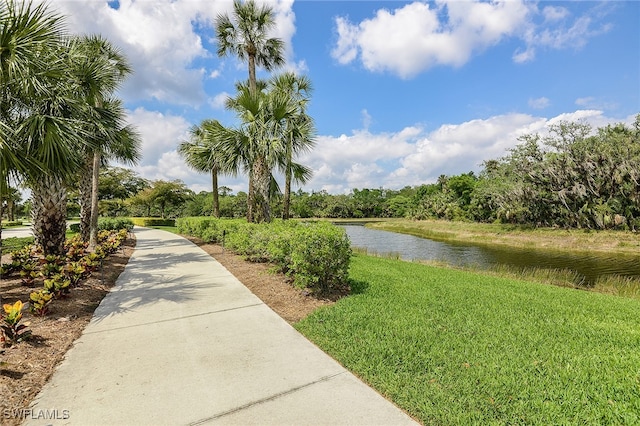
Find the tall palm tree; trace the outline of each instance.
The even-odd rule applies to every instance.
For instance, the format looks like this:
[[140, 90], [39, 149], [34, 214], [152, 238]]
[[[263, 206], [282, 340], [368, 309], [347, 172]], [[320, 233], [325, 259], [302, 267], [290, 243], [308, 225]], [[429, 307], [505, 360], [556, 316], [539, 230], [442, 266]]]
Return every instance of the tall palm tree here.
[[212, 211], [212, 215], [215, 217], [220, 217], [218, 185], [218, 174], [221, 172], [233, 175], [237, 174], [237, 167], [229, 166], [229, 155], [225, 153], [222, 143], [222, 135], [225, 131], [224, 127], [216, 120], [205, 120], [198, 126], [192, 127], [190, 131], [190, 140], [181, 142], [178, 148], [178, 152], [182, 155], [189, 166], [198, 172], [211, 173], [213, 202]]
[[100, 36], [93, 35], [73, 38], [71, 48], [78, 55], [71, 68], [79, 86], [79, 95], [87, 104], [89, 115], [88, 119], [89, 127], [87, 131], [93, 141], [87, 151], [80, 181], [81, 217], [81, 233], [84, 240], [88, 239], [90, 251], [96, 248], [97, 240], [98, 198], [98, 178], [103, 155], [110, 154], [112, 144], [119, 144], [122, 149], [124, 141], [132, 144], [128, 150], [130, 155], [120, 159], [133, 163], [139, 158], [138, 141], [130, 132], [121, 132], [125, 127], [122, 123], [125, 114], [119, 102], [109, 99], [132, 70], [123, 54], [109, 42]]
[[245, 152], [251, 167], [250, 173], [255, 189], [256, 204], [261, 208], [254, 213], [261, 215], [256, 219], [271, 221], [270, 202], [270, 186], [273, 168], [280, 162], [285, 150], [284, 145], [287, 123], [296, 112], [296, 105], [291, 101], [291, 97], [284, 93], [276, 91], [265, 91], [253, 92], [244, 87], [239, 87], [239, 92], [235, 98], [229, 98], [226, 105], [228, 108], [236, 111], [241, 121], [241, 130], [250, 143]]
[[18, 3], [10, 0], [4, 0], [0, 5], [0, 149], [0, 190], [5, 187], [9, 176], [25, 180], [32, 190], [34, 222], [33, 229], [37, 243], [41, 245], [46, 253], [62, 251], [66, 226], [66, 193], [63, 189], [65, 179], [73, 173], [78, 165], [76, 153], [83, 142], [78, 120], [74, 118], [83, 107], [74, 99], [74, 89], [69, 81], [67, 71], [68, 47], [64, 42], [64, 29], [60, 16], [49, 11], [46, 5], [33, 6], [31, 2]]
[[[17, 178], [28, 170], [42, 170], [39, 164], [31, 158], [24, 155], [15, 134], [16, 127], [25, 113], [26, 106], [34, 95], [41, 96], [46, 93], [47, 87], [41, 84], [42, 80], [50, 77], [56, 67], [48, 68], [47, 59], [51, 58], [49, 53], [60, 44], [60, 35], [62, 28], [60, 16], [49, 13], [44, 5], [34, 6], [29, 3], [18, 4], [9, 0], [3, 0], [0, 4], [0, 197], [8, 191], [10, 178]], [[0, 216], [0, 243], [1, 241], [1, 214]]]
[[306, 114], [306, 109], [312, 90], [311, 80], [305, 76], [298, 76], [291, 72], [287, 72], [273, 78], [270, 83], [273, 90], [281, 93], [291, 98], [296, 107], [296, 112], [290, 115], [286, 123], [285, 146], [285, 153], [279, 166], [285, 175], [285, 188], [284, 192], [282, 218], [289, 219], [291, 186], [292, 178], [301, 183], [307, 182], [311, 178], [312, 172], [309, 168], [293, 162], [293, 157], [311, 149], [315, 144], [314, 138], [315, 130], [313, 119]]
[[[239, 0], [234, 0], [233, 15], [221, 14], [216, 19], [216, 35], [218, 46], [218, 56], [234, 55], [248, 64], [249, 82], [249, 91], [255, 95], [257, 91], [256, 67], [259, 66], [269, 71], [284, 64], [284, 44], [282, 40], [268, 36], [275, 26], [273, 9], [265, 4], [259, 8], [253, 0], [248, 0], [244, 3]], [[259, 177], [264, 180], [263, 172], [265, 159], [257, 157], [254, 164], [257, 170], [252, 170], [249, 180], [248, 207], [247, 220], [253, 222], [253, 211], [255, 203], [254, 178]]]

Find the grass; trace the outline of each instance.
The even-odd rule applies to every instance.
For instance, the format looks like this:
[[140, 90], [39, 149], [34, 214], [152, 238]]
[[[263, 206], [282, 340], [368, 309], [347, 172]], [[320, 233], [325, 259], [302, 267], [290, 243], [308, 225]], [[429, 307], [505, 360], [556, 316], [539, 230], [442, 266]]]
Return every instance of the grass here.
[[611, 231], [569, 230], [550, 228], [536, 228], [505, 224], [487, 224], [468, 222], [457, 222], [430, 220], [417, 221], [403, 220], [390, 220], [383, 222], [378, 222], [366, 224], [372, 228], [408, 234], [440, 241], [452, 241], [469, 243], [479, 245], [497, 245], [520, 248], [568, 251], [577, 252], [597, 252], [629, 254], [637, 255], [640, 250], [640, 240], [637, 233], [626, 231]]
[[451, 269], [356, 254], [353, 259], [350, 273], [355, 293], [331, 307], [320, 309], [296, 325], [299, 330], [349, 369], [425, 424], [640, 424], [640, 301]]

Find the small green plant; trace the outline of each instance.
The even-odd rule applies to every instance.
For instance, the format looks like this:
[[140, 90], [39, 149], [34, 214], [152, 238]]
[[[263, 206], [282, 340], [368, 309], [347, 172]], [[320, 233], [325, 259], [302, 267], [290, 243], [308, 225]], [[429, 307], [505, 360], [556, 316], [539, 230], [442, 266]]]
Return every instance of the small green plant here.
[[48, 310], [48, 306], [54, 296], [42, 288], [41, 290], [30, 293], [30, 311], [34, 314], [39, 316], [43, 316], [47, 314]]
[[62, 274], [57, 274], [49, 278], [44, 280], [44, 290], [49, 293], [53, 295], [57, 299], [61, 298], [69, 293], [69, 288], [71, 281]]
[[27, 329], [29, 324], [21, 324], [23, 303], [21, 301], [17, 301], [13, 304], [7, 304], [3, 305], [4, 313], [3, 323], [0, 327], [2, 330], [2, 340], [6, 346], [23, 341], [29, 338], [31, 331]]
[[80, 262], [71, 262], [64, 265], [62, 269], [62, 273], [66, 278], [70, 280], [71, 286], [76, 286], [82, 278], [86, 277], [87, 270], [84, 265]]
[[39, 260], [41, 264], [41, 274], [45, 277], [51, 277], [61, 272], [62, 268], [63, 261], [61, 257], [54, 255], [49, 255]]
[[80, 238], [80, 236], [75, 236], [68, 240], [65, 245], [66, 256], [68, 260], [73, 261], [77, 261], [87, 254], [86, 253], [87, 243], [83, 242]]
[[99, 256], [95, 253], [89, 253], [80, 260], [80, 264], [85, 267], [86, 270], [89, 274], [96, 270], [100, 264], [100, 260]]
[[20, 265], [20, 275], [23, 285], [29, 287], [33, 286], [36, 278], [40, 276], [40, 271], [37, 264], [34, 262], [31, 262]]

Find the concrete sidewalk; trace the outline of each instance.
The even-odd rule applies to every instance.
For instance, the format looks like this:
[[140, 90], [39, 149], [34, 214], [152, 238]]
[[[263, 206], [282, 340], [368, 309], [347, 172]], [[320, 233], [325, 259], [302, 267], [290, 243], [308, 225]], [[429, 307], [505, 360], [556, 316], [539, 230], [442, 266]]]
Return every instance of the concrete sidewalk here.
[[92, 320], [33, 404], [25, 424], [124, 425], [189, 425], [212, 424], [336, 425], [340, 424], [383, 425], [416, 424], [410, 417], [363, 383], [301, 335], [246, 288], [220, 264], [188, 240], [164, 231], [136, 227], [137, 247], [114, 288], [97, 309]]

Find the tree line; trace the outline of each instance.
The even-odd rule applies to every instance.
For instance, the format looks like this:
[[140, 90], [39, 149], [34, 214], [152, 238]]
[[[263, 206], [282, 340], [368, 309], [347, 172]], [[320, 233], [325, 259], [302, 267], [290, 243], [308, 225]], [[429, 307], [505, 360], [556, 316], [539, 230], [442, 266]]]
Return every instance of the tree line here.
[[[531, 226], [597, 229], [639, 229], [640, 222], [640, 114], [632, 125], [616, 124], [592, 130], [587, 124], [564, 122], [551, 126], [547, 135], [530, 134], [519, 137], [519, 143], [502, 157], [485, 161], [479, 173], [470, 172], [452, 176], [441, 175], [435, 183], [394, 189], [374, 188], [353, 189], [347, 194], [330, 194], [325, 191], [306, 191], [299, 189], [290, 193], [288, 215], [297, 218], [383, 218], [436, 219], [510, 223]], [[235, 193], [226, 186], [217, 187], [215, 194], [211, 191], [193, 192], [181, 181], [148, 181], [127, 168], [103, 167], [100, 172], [99, 186], [100, 214], [104, 216], [159, 216], [163, 217], [208, 216], [236, 218], [247, 217], [248, 193], [243, 191]], [[270, 195], [270, 210], [274, 216], [283, 216], [285, 205], [284, 193], [275, 189]], [[77, 190], [69, 193], [68, 210], [77, 213], [80, 209]], [[20, 208], [19, 196], [11, 204]]]

